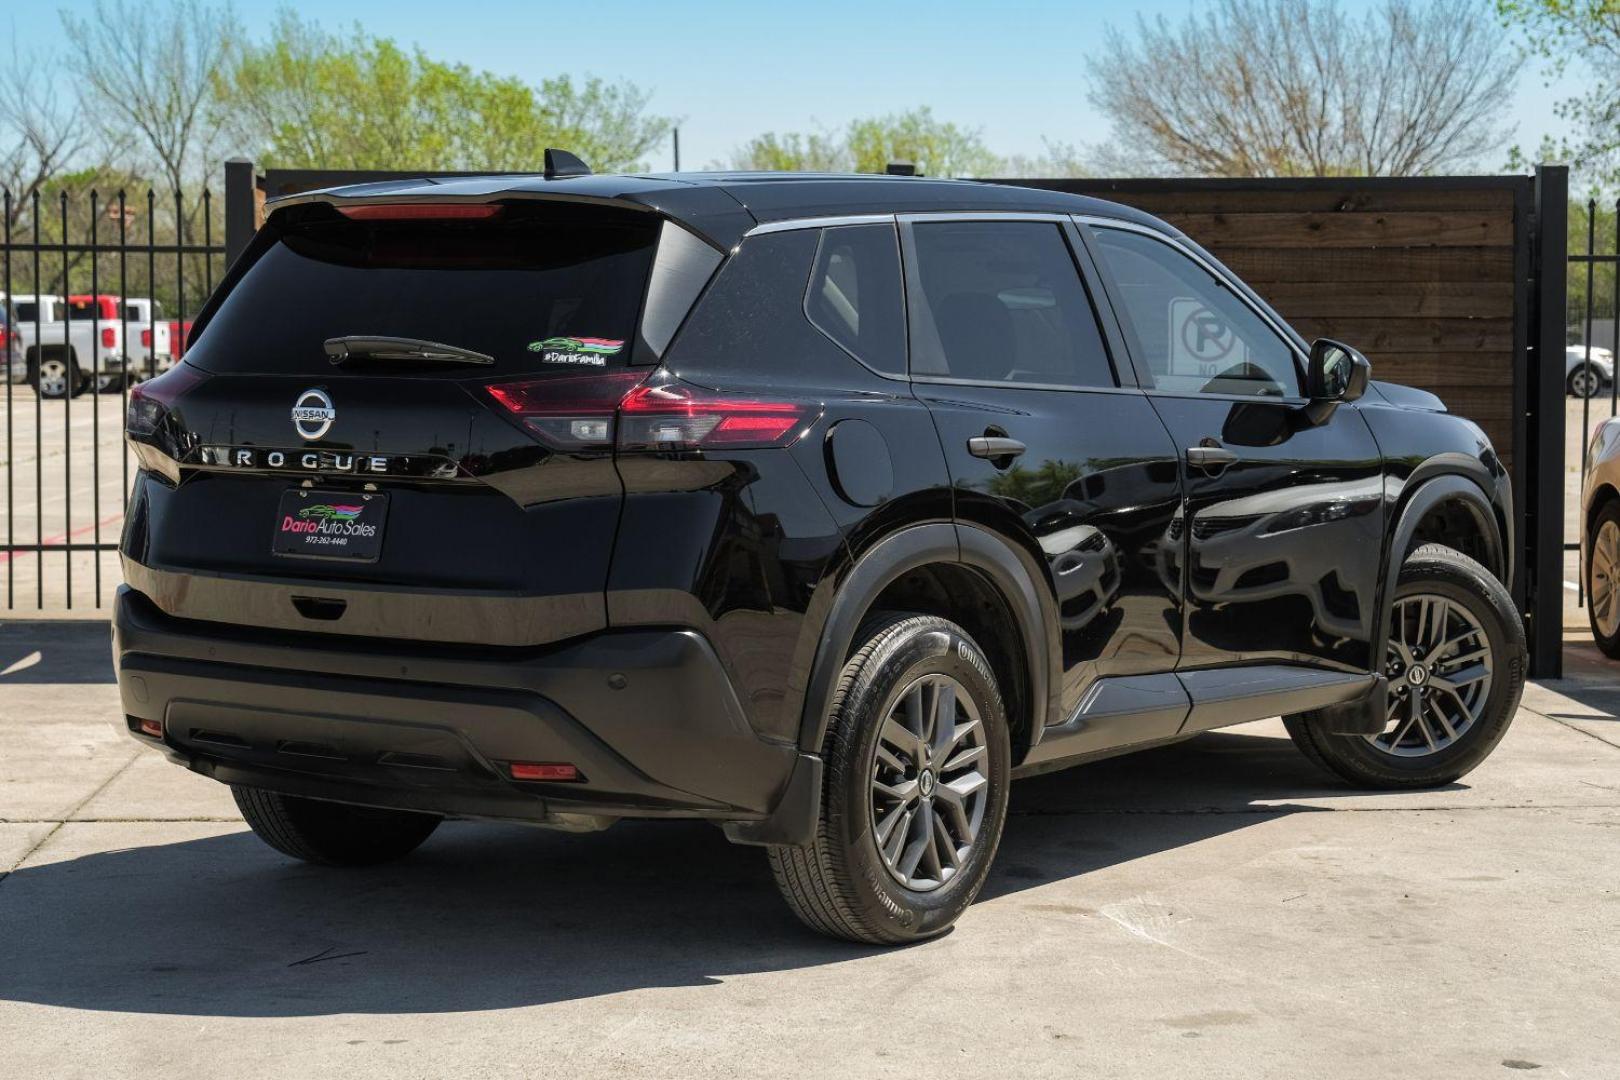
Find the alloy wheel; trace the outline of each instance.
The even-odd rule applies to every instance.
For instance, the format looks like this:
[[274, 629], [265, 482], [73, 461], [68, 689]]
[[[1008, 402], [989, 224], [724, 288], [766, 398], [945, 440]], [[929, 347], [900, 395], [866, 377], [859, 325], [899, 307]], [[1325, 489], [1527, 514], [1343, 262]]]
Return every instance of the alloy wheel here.
[[1364, 737], [1378, 750], [1398, 757], [1420, 757], [1434, 754], [1452, 745], [1478, 723], [1490, 692], [1493, 675], [1490, 643], [1480, 622], [1461, 605], [1440, 594], [1414, 594], [1395, 601], [1386, 668], [1390, 690], [1385, 731]]
[[1620, 527], [1613, 521], [1603, 521], [1593, 541], [1590, 557], [1590, 602], [1594, 623], [1605, 638], [1614, 638], [1620, 631], [1620, 597], [1617, 593], [1617, 577], [1620, 573]]
[[1576, 369], [1570, 377], [1570, 385], [1576, 397], [1586, 398], [1594, 396], [1600, 388], [1600, 382], [1596, 373], [1589, 367], [1583, 366]]
[[959, 682], [947, 675], [931, 674], [915, 680], [898, 697], [878, 730], [871, 773], [871, 805], [874, 839], [885, 867], [900, 884], [915, 891], [927, 892], [945, 885], [970, 858], [989, 802], [988, 751], [983, 723], [972, 697]]

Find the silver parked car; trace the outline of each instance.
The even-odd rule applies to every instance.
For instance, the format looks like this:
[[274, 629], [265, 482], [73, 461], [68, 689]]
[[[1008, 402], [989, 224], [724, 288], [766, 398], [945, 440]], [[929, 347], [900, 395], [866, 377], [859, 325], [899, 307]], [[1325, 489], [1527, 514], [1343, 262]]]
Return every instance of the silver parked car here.
[[1597, 425], [1588, 447], [1589, 464], [1582, 494], [1583, 548], [1583, 565], [1590, 623], [1597, 645], [1608, 657], [1620, 659], [1620, 418], [1612, 417]]
[[1569, 394], [1579, 398], [1592, 398], [1614, 381], [1614, 356], [1612, 350], [1594, 345], [1591, 349], [1589, 360], [1586, 345], [1571, 345], [1566, 347], [1566, 387]]

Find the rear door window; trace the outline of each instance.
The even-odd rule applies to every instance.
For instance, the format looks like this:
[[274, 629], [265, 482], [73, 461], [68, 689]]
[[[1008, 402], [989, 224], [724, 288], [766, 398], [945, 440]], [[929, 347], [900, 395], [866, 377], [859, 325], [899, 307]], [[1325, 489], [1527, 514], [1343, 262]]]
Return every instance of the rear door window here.
[[991, 383], [1096, 388], [1118, 385], [1093, 307], [1060, 225], [1044, 222], [964, 221], [917, 223], [911, 227], [916, 258], [915, 289], [911, 296], [912, 374]]
[[328, 338], [356, 335], [408, 337], [456, 346], [494, 357], [493, 366], [413, 365], [408, 361], [369, 361], [355, 371], [406, 370], [426, 376], [458, 377], [599, 370], [627, 365], [659, 233], [657, 218], [649, 214], [541, 204], [511, 205], [490, 221], [350, 221], [326, 206], [296, 207], [279, 240], [263, 254], [212, 314], [187, 359], [212, 372], [302, 375], [332, 369], [323, 347]]
[[906, 354], [903, 297], [897, 237], [892, 224], [832, 227], [823, 230], [805, 301], [806, 316], [823, 333], [871, 369], [888, 374], [904, 375]]

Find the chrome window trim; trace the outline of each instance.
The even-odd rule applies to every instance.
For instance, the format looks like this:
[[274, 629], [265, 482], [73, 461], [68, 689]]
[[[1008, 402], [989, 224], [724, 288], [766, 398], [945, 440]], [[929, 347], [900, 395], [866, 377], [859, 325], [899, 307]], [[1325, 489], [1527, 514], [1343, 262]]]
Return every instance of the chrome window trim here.
[[[1193, 249], [1180, 242], [1175, 236], [1134, 222], [1094, 215], [1069, 215], [1077, 226], [1114, 229], [1142, 234], [1168, 246], [1192, 260], [1224, 286], [1227, 291], [1257, 315], [1279, 338], [1296, 360], [1296, 375], [1300, 377], [1300, 385], [1304, 386], [1308, 376], [1309, 356], [1298, 347], [1291, 332], [1266, 310], [1255, 304], [1237, 284], [1235, 277]], [[1292, 403], [1302, 403], [1310, 400], [1304, 395], [1266, 397], [1243, 395], [1229, 395], [1239, 400], [1264, 400]], [[1186, 397], [1225, 397], [1229, 396], [1165, 390], [1156, 387], [1142, 386], [1143, 391], [1151, 394]], [[1105, 266], [1099, 266], [1100, 273], [1110, 273]]]
[[877, 214], [841, 215], [787, 219], [756, 224], [745, 233], [743, 239], [765, 234], [850, 225], [895, 224], [897, 216], [894, 212]]

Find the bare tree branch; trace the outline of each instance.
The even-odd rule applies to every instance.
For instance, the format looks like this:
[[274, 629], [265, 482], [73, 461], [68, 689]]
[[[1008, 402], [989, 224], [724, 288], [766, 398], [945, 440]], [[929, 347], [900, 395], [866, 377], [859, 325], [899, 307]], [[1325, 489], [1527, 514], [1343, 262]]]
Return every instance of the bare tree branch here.
[[1092, 102], [1113, 121], [1115, 140], [1154, 171], [1209, 175], [1391, 175], [1427, 173], [1466, 166], [1504, 141], [1497, 119], [1516, 82], [1521, 61], [1486, 8], [1473, 0], [1389, 0], [1357, 20], [1346, 15], [1333, 0], [1221, 0], [1211, 8], [1180, 23], [1138, 20], [1134, 38], [1110, 30], [1106, 48], [1089, 61]]

